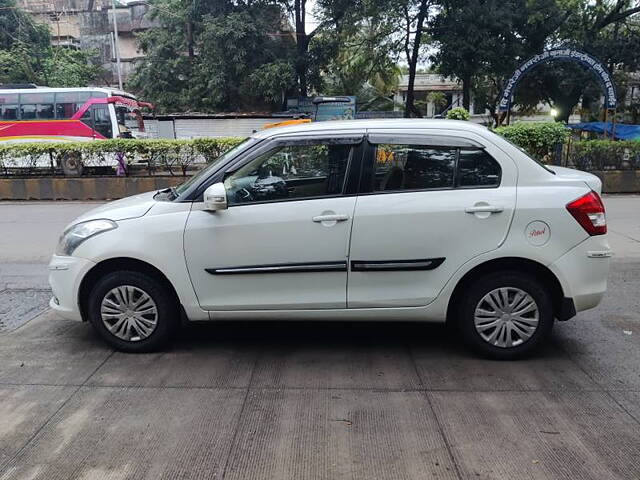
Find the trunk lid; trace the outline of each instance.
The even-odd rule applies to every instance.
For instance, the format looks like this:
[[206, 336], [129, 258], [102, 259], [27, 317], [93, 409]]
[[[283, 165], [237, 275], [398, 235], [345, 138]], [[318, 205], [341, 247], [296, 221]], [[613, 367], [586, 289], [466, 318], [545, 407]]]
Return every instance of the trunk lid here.
[[556, 166], [547, 165], [547, 167], [554, 172], [558, 177], [562, 179], [582, 181], [588, 185], [591, 189], [595, 191], [601, 196], [602, 190], [602, 181], [597, 176], [590, 173], [574, 169]]

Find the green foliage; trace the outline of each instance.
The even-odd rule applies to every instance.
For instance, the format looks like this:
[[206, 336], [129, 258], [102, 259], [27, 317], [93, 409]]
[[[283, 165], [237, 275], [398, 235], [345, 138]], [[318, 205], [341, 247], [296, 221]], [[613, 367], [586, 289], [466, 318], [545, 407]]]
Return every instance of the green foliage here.
[[293, 44], [292, 36], [277, 33], [282, 30], [283, 9], [277, 2], [257, 2], [249, 4], [227, 0], [186, 4], [177, 0], [155, 0], [156, 8], [152, 10], [160, 25], [138, 36], [140, 47], [146, 54], [127, 86], [157, 105], [158, 111], [199, 111], [203, 112], [263, 109], [267, 107], [279, 107], [285, 93], [290, 91], [295, 80], [291, 55]]
[[592, 171], [594, 170], [625, 169], [640, 169], [640, 141], [587, 140], [573, 141], [568, 146], [567, 163], [580, 169]]
[[0, 0], [0, 50], [9, 50], [19, 44], [24, 45], [32, 45], [35, 47], [46, 48], [49, 44], [49, 33], [46, 26], [36, 24], [28, 14], [17, 7], [15, 0]]
[[0, 174], [19, 173], [32, 173], [42, 170], [42, 165], [49, 165], [51, 171], [56, 172], [62, 158], [66, 156], [76, 156], [82, 159], [83, 166], [96, 167], [114, 164], [115, 155], [119, 153], [124, 154], [127, 165], [138, 164], [145, 164], [151, 174], [161, 168], [173, 174], [176, 169], [186, 176], [188, 168], [194, 164], [214, 161], [223, 153], [239, 144], [244, 139], [236, 137], [225, 138], [205, 138], [189, 140], [147, 139], [142, 140], [126, 139], [113, 139], [101, 141], [85, 142], [17, 143], [0, 145]]
[[441, 10], [430, 22], [430, 33], [439, 48], [431, 58], [445, 76], [456, 76], [462, 82], [463, 96], [463, 105], [469, 109], [472, 86], [475, 81], [488, 73], [507, 75], [517, 64], [516, 58], [521, 51], [521, 40], [518, 35], [518, 27], [521, 22], [526, 0], [440, 0]]
[[42, 71], [40, 75], [44, 84], [50, 87], [65, 87], [86, 86], [98, 79], [103, 72], [103, 68], [92, 62], [96, 55], [96, 51], [82, 51], [69, 49], [61, 47], [52, 47], [48, 52], [42, 63]]
[[33, 83], [55, 87], [87, 86], [101, 75], [102, 68], [91, 62], [96, 53], [92, 51], [78, 51], [65, 48], [51, 46], [49, 30], [46, 25], [36, 24], [29, 15], [17, 8], [14, 0], [0, 0], [0, 83]]
[[520, 122], [513, 125], [496, 128], [494, 131], [508, 140], [522, 148], [534, 157], [542, 161], [549, 158], [553, 153], [556, 146], [565, 142], [571, 132], [562, 124], [555, 122]]
[[448, 111], [446, 117], [447, 119], [456, 120], [465, 120], [465, 121], [469, 120], [470, 116], [470, 114], [468, 110], [467, 110], [463, 107], [457, 107]]
[[278, 105], [282, 103], [283, 97], [283, 93], [286, 92], [295, 81], [295, 72], [291, 64], [285, 61], [279, 60], [274, 62], [261, 65], [249, 76], [249, 82], [252, 88], [252, 94], [256, 97], [273, 104]]

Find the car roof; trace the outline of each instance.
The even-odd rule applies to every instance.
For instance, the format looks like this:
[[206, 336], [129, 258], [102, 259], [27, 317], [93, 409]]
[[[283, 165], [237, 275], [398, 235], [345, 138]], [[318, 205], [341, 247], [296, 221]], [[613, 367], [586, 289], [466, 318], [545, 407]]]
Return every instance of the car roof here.
[[378, 119], [344, 120], [316, 122], [272, 128], [260, 131], [253, 134], [253, 138], [265, 139], [280, 135], [303, 134], [310, 134], [324, 132], [333, 132], [342, 131], [347, 132], [351, 130], [382, 129], [396, 130], [397, 129], [437, 129], [458, 130], [477, 133], [484, 136], [488, 133], [488, 129], [481, 125], [466, 121], [462, 121], [438, 119], [418, 119]]

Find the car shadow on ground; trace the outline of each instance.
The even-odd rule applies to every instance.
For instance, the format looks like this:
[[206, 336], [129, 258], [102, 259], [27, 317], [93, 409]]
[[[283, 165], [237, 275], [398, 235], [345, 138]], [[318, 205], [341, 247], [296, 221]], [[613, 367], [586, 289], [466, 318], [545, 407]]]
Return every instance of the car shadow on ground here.
[[[463, 342], [455, 327], [443, 324], [408, 322], [370, 322], [290, 321], [234, 321], [230, 322], [190, 322], [183, 326], [174, 342], [167, 348], [173, 351], [186, 350], [208, 350], [218, 345], [234, 345], [238, 347], [258, 347], [262, 349], [277, 348], [294, 348], [298, 350], [322, 348], [348, 351], [352, 349], [403, 349], [407, 351], [429, 352], [461, 358], [483, 359]], [[526, 358], [555, 358], [564, 356], [564, 352], [556, 345], [552, 334], [544, 346]]]

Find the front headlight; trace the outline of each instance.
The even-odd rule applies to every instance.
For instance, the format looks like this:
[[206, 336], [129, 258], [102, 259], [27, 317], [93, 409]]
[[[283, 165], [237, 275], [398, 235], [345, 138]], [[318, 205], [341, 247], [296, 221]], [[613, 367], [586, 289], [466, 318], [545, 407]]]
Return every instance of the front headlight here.
[[89, 238], [98, 234], [117, 228], [117, 224], [113, 221], [105, 219], [99, 219], [97, 220], [92, 220], [76, 224], [67, 229], [61, 236], [55, 254], [63, 256], [70, 256], [79, 245]]

